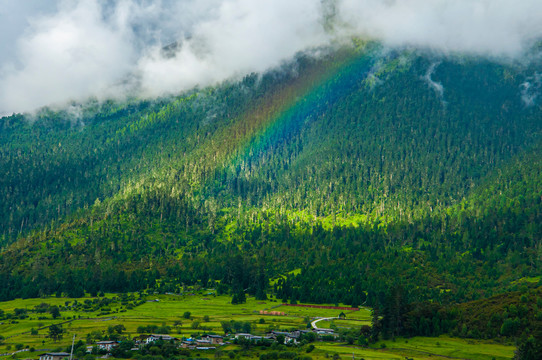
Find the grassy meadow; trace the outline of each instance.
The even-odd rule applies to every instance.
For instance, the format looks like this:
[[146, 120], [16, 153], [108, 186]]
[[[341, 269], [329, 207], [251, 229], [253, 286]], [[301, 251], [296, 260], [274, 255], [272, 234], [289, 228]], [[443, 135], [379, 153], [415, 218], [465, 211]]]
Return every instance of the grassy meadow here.
[[[419, 337], [409, 339], [398, 339], [394, 342], [390, 341], [380, 342], [371, 346], [370, 348], [365, 348], [334, 343], [317, 343], [315, 352], [322, 355], [325, 358], [336, 353], [340, 355], [341, 359], [361, 359], [370, 360], [391, 359], [406, 360], [404, 359], [420, 360], [443, 359], [500, 360], [513, 359], [515, 347], [496, 344], [477, 340], [473, 341], [462, 339], [455, 339], [444, 337], [433, 338]], [[383, 349], [382, 344], [386, 344]]]
[[[105, 298], [112, 300], [104, 313], [104, 308], [96, 309], [91, 308], [75, 310], [69, 307], [76, 299], [79, 304], [90, 303], [100, 299], [91, 297], [72, 299], [51, 297], [38, 299], [21, 299], [0, 303], [0, 309], [6, 314], [12, 313], [17, 309], [27, 309], [27, 317], [23, 319], [5, 319], [0, 321], [0, 334], [5, 338], [0, 346], [1, 358], [37, 358], [40, 352], [65, 349], [71, 342], [72, 336], [85, 341], [87, 334], [105, 334], [110, 326], [123, 325], [125, 329], [123, 335], [134, 336], [139, 335], [138, 327], [152, 325], [171, 327], [170, 334], [179, 337], [188, 337], [206, 332], [223, 333], [221, 321], [237, 321], [250, 322], [254, 334], [262, 334], [271, 330], [289, 330], [305, 328], [308, 321], [320, 317], [334, 317], [340, 314], [339, 310], [282, 306], [280, 300], [268, 300], [262, 301], [249, 297], [245, 304], [232, 305], [230, 296], [216, 296], [210, 291], [182, 295], [149, 295], [137, 300], [139, 305], [133, 306], [134, 301], [122, 301], [114, 294], [106, 294]], [[444, 337], [434, 338], [417, 338], [375, 343], [369, 349], [343, 343], [323, 342], [314, 342], [315, 348], [309, 355], [314, 359], [342, 358], [371, 359], [433, 359], [441, 357], [483, 360], [512, 359], [515, 347], [485, 342]], [[371, 310], [362, 307], [360, 311], [346, 312], [346, 320], [320, 321], [317, 326], [358, 329], [361, 325], [370, 325]], [[55, 342], [48, 338], [46, 326], [62, 323], [65, 332], [62, 340]], [[44, 303], [61, 308], [60, 318], [53, 319], [50, 313], [37, 313], [30, 310]], [[251, 350], [240, 353], [245, 357], [258, 357], [263, 350]], [[284, 316], [261, 315], [260, 310], [285, 312]], [[220, 352], [239, 351], [240, 347], [236, 345], [221, 348]], [[23, 351], [13, 354], [16, 350], [27, 348], [35, 351]], [[40, 328], [34, 336], [29, 331]], [[190, 317], [186, 318], [185, 312], [190, 312]], [[305, 354], [304, 350], [300, 348], [301, 355]]]

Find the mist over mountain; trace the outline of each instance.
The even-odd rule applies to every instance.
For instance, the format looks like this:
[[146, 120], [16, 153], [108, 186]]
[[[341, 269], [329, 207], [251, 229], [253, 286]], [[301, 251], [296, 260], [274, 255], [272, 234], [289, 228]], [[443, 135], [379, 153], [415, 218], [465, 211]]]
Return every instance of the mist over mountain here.
[[[68, 0], [50, 2], [49, 5], [11, 2], [4, 0], [0, 10], [3, 51], [0, 57], [0, 113], [30, 112], [44, 106], [62, 106], [71, 101], [83, 102], [90, 97], [101, 99], [135, 96], [152, 97], [185, 91], [197, 86], [213, 85], [228, 79], [242, 77], [253, 72], [263, 72], [291, 59], [297, 52], [308, 52], [318, 56], [322, 47], [344, 43], [355, 37], [378, 40], [393, 48], [412, 47], [445, 54], [489, 56], [504, 61], [529, 61], [524, 56], [542, 36], [541, 4], [535, 0], [516, 2], [509, 0], [490, 1], [484, 0], [469, 1], [429, 0], [385, 1], [316, 0], [286, 1], [212, 0], [156, 1], [142, 0], [90, 1]], [[179, 44], [173, 53], [164, 54], [163, 47], [175, 42]]]

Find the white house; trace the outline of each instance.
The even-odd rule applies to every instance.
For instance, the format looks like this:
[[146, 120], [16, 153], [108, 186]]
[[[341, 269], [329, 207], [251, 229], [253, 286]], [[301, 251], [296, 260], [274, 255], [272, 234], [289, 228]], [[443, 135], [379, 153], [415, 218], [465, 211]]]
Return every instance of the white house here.
[[120, 344], [118, 341], [99, 341], [95, 344], [97, 345], [99, 350], [111, 351], [112, 349]]
[[50, 352], [52, 353], [48, 353], [40, 354], [39, 360], [62, 360], [70, 357], [70, 353], [62, 352]]
[[164, 341], [172, 341], [170, 340], [178, 341], [178, 339], [166, 334], [152, 334], [145, 338], [143, 341], [144, 344], [148, 344], [150, 343], [158, 340], [161, 339]]

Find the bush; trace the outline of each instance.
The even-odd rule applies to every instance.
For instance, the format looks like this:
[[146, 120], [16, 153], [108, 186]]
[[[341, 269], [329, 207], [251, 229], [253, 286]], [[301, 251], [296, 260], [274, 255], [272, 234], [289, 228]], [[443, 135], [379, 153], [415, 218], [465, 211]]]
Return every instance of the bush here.
[[[357, 341], [358, 345], [365, 347], [368, 346], [369, 343], [367, 338], [364, 336], [360, 336]], [[408, 341], [407, 342], [408, 344]]]

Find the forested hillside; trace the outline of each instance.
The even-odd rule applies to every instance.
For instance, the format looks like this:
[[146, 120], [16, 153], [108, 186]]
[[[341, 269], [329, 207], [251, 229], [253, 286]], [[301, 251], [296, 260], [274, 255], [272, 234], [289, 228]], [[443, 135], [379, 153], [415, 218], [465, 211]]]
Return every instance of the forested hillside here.
[[[262, 298], [271, 293], [285, 300], [381, 306], [389, 289], [401, 283], [410, 302], [431, 301], [446, 304], [477, 299], [525, 286], [521, 279], [531, 276], [536, 284], [542, 268], [542, 107], [535, 94], [540, 64], [512, 65], [471, 58], [446, 58], [409, 51], [389, 51], [376, 44], [358, 44], [356, 50], [344, 49], [316, 58], [301, 55], [279, 69], [174, 97], [152, 101], [92, 102], [63, 111], [43, 110], [34, 117], [17, 115], [0, 119], [0, 231], [4, 248], [0, 265], [0, 300], [64, 293], [75, 297], [85, 292], [141, 290], [176, 291], [183, 285], [217, 286], [220, 292], [245, 290]], [[302, 270], [270, 284], [269, 279], [296, 269]]]

